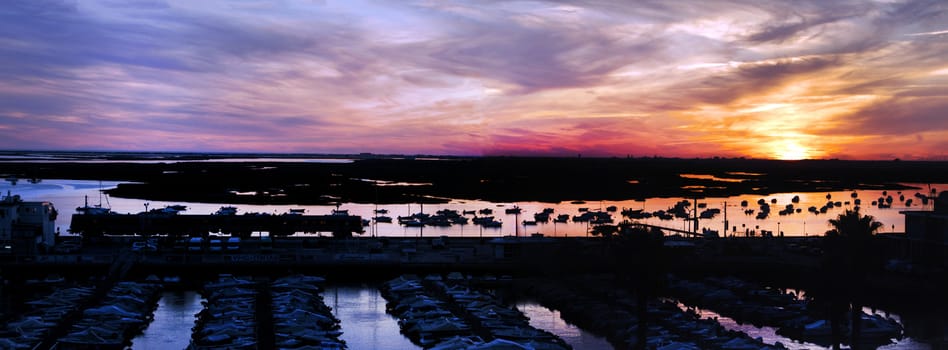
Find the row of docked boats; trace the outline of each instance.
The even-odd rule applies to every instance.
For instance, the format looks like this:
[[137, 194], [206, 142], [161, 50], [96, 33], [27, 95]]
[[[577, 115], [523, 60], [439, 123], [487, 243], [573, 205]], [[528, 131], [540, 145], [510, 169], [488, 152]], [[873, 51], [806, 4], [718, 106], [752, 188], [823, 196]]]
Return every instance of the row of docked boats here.
[[529, 319], [515, 308], [505, 306], [494, 296], [472, 287], [458, 279], [443, 281], [435, 277], [429, 283], [440, 296], [444, 296], [453, 306], [458, 307], [461, 312], [475, 328], [487, 334], [487, 338], [517, 343], [528, 349], [566, 349], [570, 348], [562, 339], [551, 333], [535, 328], [529, 324]]
[[277, 279], [270, 284], [269, 289], [271, 296], [272, 315], [275, 347], [281, 349], [346, 349], [345, 342], [339, 339], [340, 334], [340, 322], [332, 313], [332, 309], [326, 305], [321, 295], [322, 289], [325, 279], [321, 277], [302, 275], [292, 275]]
[[95, 293], [95, 288], [91, 286], [80, 286], [63, 287], [57, 288], [48, 293], [44, 293], [25, 302], [26, 312], [20, 316], [7, 322], [0, 332], [0, 349], [32, 349], [39, 346], [51, 333], [53, 329], [63, 322], [68, 317], [81, 312], [81, 306], [91, 299]]
[[196, 324], [192, 330], [191, 341], [188, 349], [234, 349], [257, 349], [258, 333], [258, 320], [256, 314], [259, 293], [257, 283], [248, 277], [237, 277], [230, 275], [221, 275], [217, 280], [205, 283], [202, 292], [205, 298], [204, 307], [197, 315]]
[[[825, 317], [823, 308], [811, 306], [811, 301], [801, 297], [795, 293], [773, 288], [768, 288], [733, 277], [709, 277], [699, 281], [671, 278], [668, 284], [668, 291], [681, 301], [707, 309], [731, 318], [740, 323], [749, 323], [759, 327], [764, 326], [776, 328], [778, 333], [798, 341], [827, 345], [831, 342], [831, 326]], [[863, 343], [880, 345], [890, 343], [892, 339], [902, 338], [903, 328], [896, 320], [879, 315], [861, 312], [861, 334]], [[847, 334], [850, 328], [848, 323], [843, 325], [843, 334]]]
[[402, 276], [384, 283], [380, 288], [381, 293], [388, 302], [386, 308], [387, 312], [397, 317], [402, 333], [415, 343], [426, 348], [436, 348], [440, 343], [450, 341], [454, 343], [462, 341], [473, 340], [475, 335], [469, 323], [463, 320], [461, 316], [451, 311], [446, 303], [436, 298], [422, 286], [422, 281], [416, 277], [408, 276]]
[[[197, 315], [196, 325], [192, 330], [192, 339], [188, 349], [255, 349], [266, 348], [289, 349], [346, 349], [345, 342], [338, 338], [341, 334], [339, 322], [320, 295], [325, 279], [316, 276], [292, 275], [278, 278], [268, 283], [244, 277], [222, 274], [217, 280], [206, 283], [202, 292], [206, 299], [204, 307]], [[262, 344], [263, 333], [272, 334], [272, 343]]]
[[461, 279], [450, 278], [446, 283], [439, 275], [430, 275], [423, 280], [415, 276], [406, 275], [386, 282], [380, 287], [382, 294], [388, 301], [387, 310], [398, 318], [402, 332], [417, 344], [426, 348], [443, 350], [452, 349], [570, 349], [568, 345], [554, 335], [530, 326], [526, 317], [516, 309], [504, 306], [493, 296], [471, 288]]
[[[398, 220], [399, 224], [409, 227], [434, 226], [439, 227], [447, 227], [455, 224], [462, 225], [468, 224], [470, 220], [455, 210], [447, 209], [443, 209], [437, 211], [434, 215], [423, 213], [417, 213], [407, 216], [398, 216]], [[391, 218], [383, 217], [388, 219], [379, 222], [391, 221]], [[376, 219], [378, 222], [378, 217]]]
[[[464, 225], [470, 223], [487, 228], [499, 228], [503, 226], [503, 222], [492, 215], [493, 210], [488, 208], [477, 211], [460, 211], [449, 209], [438, 210], [435, 214], [417, 213], [406, 216], [397, 216], [397, 222], [402, 225], [408, 227]], [[586, 208], [582, 208], [579, 215], [560, 214], [553, 217], [553, 208], [546, 208], [541, 211], [533, 214], [533, 220], [524, 220], [519, 223], [525, 225], [533, 225], [550, 222], [551, 220], [555, 223], [580, 222], [587, 222], [594, 225], [609, 224], [613, 223], [612, 214], [608, 211], [590, 211]], [[372, 219], [380, 223], [392, 222], [392, 218], [387, 216], [377, 216]], [[506, 214], [518, 214], [523, 210], [518, 207], [504, 209]], [[465, 216], [474, 215], [470, 218]]]
[[550, 309], [559, 310], [565, 321], [579, 326], [592, 333], [606, 337], [615, 348], [630, 349], [644, 343], [646, 349], [785, 349], [781, 344], [764, 344], [761, 339], [754, 339], [745, 333], [726, 329], [715, 319], [703, 319], [692, 313], [686, 312], [671, 301], [652, 299], [646, 303], [645, 339], [639, 337], [639, 328], [642, 323], [638, 311], [639, 304], [635, 295], [627, 290], [627, 286], [598, 278], [586, 277], [568, 284], [561, 280], [535, 279], [521, 281], [515, 285], [518, 292], [528, 295]]
[[57, 349], [123, 349], [128, 347], [132, 338], [138, 334], [151, 322], [162, 287], [159, 282], [118, 282], [97, 305], [83, 310], [80, 319], [72, 325], [66, 335], [59, 338], [57, 344]]

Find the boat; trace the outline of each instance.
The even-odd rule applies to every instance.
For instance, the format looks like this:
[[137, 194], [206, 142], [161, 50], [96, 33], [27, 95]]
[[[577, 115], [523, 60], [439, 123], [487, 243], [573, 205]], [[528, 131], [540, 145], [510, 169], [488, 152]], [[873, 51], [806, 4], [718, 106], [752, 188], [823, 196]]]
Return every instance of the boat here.
[[719, 214], [720, 214], [721, 210], [717, 208], [711, 208], [705, 210], [700, 213], [699, 217], [702, 219], [710, 219]]
[[407, 220], [401, 221], [400, 219], [400, 224], [401, 224], [407, 227], [421, 227], [425, 225], [422, 221], [415, 219], [410, 219], [412, 220]]
[[874, 315], [861, 314], [861, 335], [865, 337], [887, 339], [899, 337], [902, 333], [902, 328], [900, 324], [894, 320], [885, 318], [879, 315], [872, 314]]
[[489, 222], [494, 221], [494, 216], [484, 216], [480, 217], [476, 217], [471, 220], [475, 224], [483, 224]]
[[634, 219], [642, 218], [644, 209], [634, 209], [628, 208], [630, 209], [623, 208], [621, 212], [620, 212], [622, 216], [628, 217]]
[[535, 221], [540, 222], [545, 222], [549, 221], [550, 217], [549, 213], [542, 212], [540, 213], [535, 213], [534, 216]]
[[386, 216], [378, 216], [373, 218], [376, 222], [389, 223], [390, 223], [393, 221], [392, 217]]
[[166, 212], [167, 211], [173, 211], [178, 212], [185, 211], [187, 210], [187, 206], [183, 205], [169, 205], [165, 207]]
[[498, 228], [502, 227], [502, 222], [494, 220], [493, 220], [480, 224], [484, 227], [489, 228]]
[[[84, 206], [76, 208], [77, 213], [84, 215], [102, 215], [113, 214], [109, 208], [102, 207], [101, 202], [97, 205], [91, 206], [88, 203], [88, 196], [85, 196], [85, 202]], [[8, 193], [4, 200], [8, 200], [8, 198], [19, 198], [19, 196], [12, 196]]]
[[521, 213], [522, 209], [517, 206], [512, 207], [514, 208], [506, 208], [505, 211], [506, 214], [517, 214]]
[[222, 206], [221, 208], [216, 211], [213, 215], [236, 215], [237, 209], [236, 207], [232, 206]]

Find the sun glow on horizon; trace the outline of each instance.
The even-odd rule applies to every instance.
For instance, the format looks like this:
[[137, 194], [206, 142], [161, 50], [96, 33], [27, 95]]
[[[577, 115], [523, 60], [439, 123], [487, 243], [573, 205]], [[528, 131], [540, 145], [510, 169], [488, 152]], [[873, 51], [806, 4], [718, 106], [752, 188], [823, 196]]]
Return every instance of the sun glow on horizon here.
[[[943, 159], [948, 137], [948, 98], [948, 66], [942, 58], [948, 53], [944, 21], [928, 15], [945, 9], [941, 1], [815, 2], [803, 7], [770, 0], [743, 3], [685, 0], [673, 6], [653, 6], [632, 2], [539, 0], [526, 2], [338, 2], [287, 0], [273, 2], [212, 0], [192, 2], [87, 0], [80, 6], [55, 6], [42, 1], [20, 0], [0, 11], [0, 60], [0, 149], [108, 149], [135, 151], [342, 153], [473, 155], [728, 157], [780, 159]], [[68, 35], [47, 35], [61, 30], [68, 23]]]
[[770, 152], [773, 158], [781, 160], [798, 160], [809, 159], [813, 151], [809, 147], [805, 146], [796, 140], [784, 140], [773, 145]]

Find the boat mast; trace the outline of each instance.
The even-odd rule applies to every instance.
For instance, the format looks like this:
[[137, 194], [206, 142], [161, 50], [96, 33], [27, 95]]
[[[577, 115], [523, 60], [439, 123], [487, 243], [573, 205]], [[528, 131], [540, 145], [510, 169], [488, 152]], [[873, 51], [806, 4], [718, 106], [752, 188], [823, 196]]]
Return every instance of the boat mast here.
[[722, 232], [722, 236], [720, 237], [726, 237], [727, 235], [728, 229], [727, 210], [727, 202], [725, 201], [723, 207], [724, 205], [724, 229]]

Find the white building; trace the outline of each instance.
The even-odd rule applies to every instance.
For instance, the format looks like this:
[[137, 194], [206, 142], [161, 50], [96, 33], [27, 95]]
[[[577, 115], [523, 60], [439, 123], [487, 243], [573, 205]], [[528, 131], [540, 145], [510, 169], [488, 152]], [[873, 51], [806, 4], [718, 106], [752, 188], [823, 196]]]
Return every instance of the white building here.
[[58, 213], [51, 202], [25, 202], [17, 195], [12, 195], [8, 192], [0, 201], [0, 253], [34, 254], [38, 252], [50, 250], [55, 244], [55, 220]]

